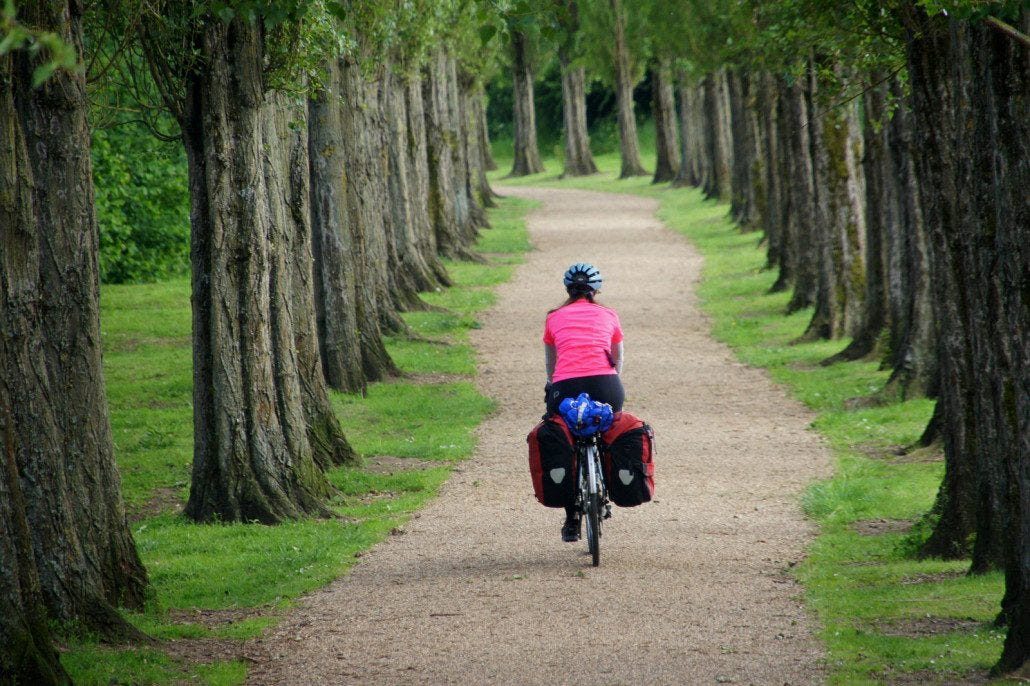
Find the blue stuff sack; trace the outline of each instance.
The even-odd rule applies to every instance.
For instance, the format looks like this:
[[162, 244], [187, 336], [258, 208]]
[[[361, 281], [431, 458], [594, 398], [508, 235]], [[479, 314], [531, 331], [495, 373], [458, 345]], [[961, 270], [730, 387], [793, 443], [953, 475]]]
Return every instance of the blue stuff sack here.
[[592, 400], [587, 393], [582, 393], [576, 398], [564, 398], [559, 406], [559, 412], [572, 434], [579, 436], [589, 436], [609, 429], [613, 420], [613, 412], [610, 405]]

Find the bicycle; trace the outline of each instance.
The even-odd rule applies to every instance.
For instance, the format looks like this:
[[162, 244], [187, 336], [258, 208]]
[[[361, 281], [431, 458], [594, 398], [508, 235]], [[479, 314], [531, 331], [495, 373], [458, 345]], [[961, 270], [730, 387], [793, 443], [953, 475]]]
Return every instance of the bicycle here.
[[611, 517], [611, 505], [609, 501], [600, 456], [599, 434], [601, 429], [599, 416], [594, 415], [587, 420], [578, 419], [570, 428], [575, 436], [575, 456], [577, 467], [577, 486], [576, 507], [586, 524], [587, 543], [593, 566], [599, 566], [600, 554], [601, 522]]

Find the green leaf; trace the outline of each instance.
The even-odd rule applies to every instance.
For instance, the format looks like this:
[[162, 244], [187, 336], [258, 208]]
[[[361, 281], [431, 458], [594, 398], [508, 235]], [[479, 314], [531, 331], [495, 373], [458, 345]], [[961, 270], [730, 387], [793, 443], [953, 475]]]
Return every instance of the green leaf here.
[[487, 24], [480, 27], [479, 34], [482, 44], [487, 44], [497, 32], [497, 27], [491, 24]]

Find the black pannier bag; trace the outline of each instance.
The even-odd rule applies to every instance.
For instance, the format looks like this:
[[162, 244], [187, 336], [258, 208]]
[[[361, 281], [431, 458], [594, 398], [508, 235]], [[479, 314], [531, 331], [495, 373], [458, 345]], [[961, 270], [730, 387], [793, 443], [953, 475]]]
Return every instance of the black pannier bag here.
[[628, 412], [616, 413], [611, 427], [603, 433], [602, 461], [609, 497], [614, 504], [623, 507], [633, 507], [651, 501], [654, 493], [654, 430], [643, 421]]
[[536, 498], [542, 504], [548, 507], [570, 507], [575, 504], [576, 494], [576, 483], [574, 439], [563, 419], [557, 415], [551, 415], [544, 418], [527, 436], [529, 451], [529, 466]]

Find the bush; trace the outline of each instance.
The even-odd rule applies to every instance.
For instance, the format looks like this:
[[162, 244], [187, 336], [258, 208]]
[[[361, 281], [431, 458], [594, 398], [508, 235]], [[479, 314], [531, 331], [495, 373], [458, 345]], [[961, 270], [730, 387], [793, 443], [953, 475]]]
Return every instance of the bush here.
[[189, 198], [185, 152], [180, 144], [160, 141], [141, 125], [128, 123], [112, 128], [94, 130], [92, 137], [93, 174], [99, 230], [101, 282], [109, 283], [147, 282], [187, 272], [189, 264]]

